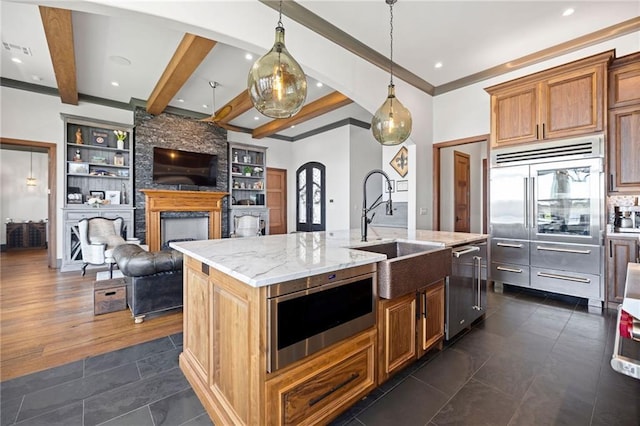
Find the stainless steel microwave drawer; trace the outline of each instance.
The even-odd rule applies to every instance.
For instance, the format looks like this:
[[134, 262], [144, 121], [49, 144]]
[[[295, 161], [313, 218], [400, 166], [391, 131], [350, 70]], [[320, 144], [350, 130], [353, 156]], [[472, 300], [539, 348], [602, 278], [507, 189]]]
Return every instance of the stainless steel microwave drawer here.
[[547, 269], [531, 267], [531, 287], [536, 289], [543, 290], [579, 297], [595, 299], [602, 299], [600, 284], [600, 277], [596, 275], [567, 271]]
[[568, 244], [539, 242], [534, 241], [530, 243], [531, 261], [531, 266], [568, 271], [600, 275], [601, 261], [601, 246]]
[[527, 265], [529, 262], [529, 242], [527, 241], [506, 239], [495, 239], [491, 238], [491, 259], [498, 262], [521, 264]]
[[492, 262], [491, 267], [491, 280], [515, 285], [528, 287], [530, 285], [529, 280], [529, 267], [520, 265], [496, 262]]

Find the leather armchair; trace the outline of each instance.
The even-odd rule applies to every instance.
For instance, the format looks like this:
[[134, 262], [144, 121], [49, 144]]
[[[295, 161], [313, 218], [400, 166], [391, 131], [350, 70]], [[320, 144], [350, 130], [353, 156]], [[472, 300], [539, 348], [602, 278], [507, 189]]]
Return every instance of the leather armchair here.
[[126, 243], [125, 239], [122, 237], [124, 228], [124, 220], [120, 217], [113, 219], [96, 217], [92, 218], [81, 219], [78, 224], [80, 242], [83, 260], [82, 273], [82, 277], [86, 274], [86, 269], [89, 264], [96, 265], [109, 264], [110, 279], [113, 277], [113, 267], [115, 263], [113, 256], [113, 250], [118, 246]]
[[127, 300], [136, 324], [143, 322], [146, 315], [183, 307], [183, 257], [181, 253], [172, 249], [155, 252], [148, 252], [139, 246], [132, 244], [119, 245], [114, 251], [113, 255], [127, 283]]

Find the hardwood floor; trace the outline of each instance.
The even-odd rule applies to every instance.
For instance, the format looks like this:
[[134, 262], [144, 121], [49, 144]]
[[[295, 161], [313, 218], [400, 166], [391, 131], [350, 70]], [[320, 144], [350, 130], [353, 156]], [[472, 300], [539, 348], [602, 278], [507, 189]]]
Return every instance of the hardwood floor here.
[[182, 331], [182, 312], [178, 311], [151, 317], [141, 324], [134, 324], [130, 311], [125, 310], [97, 316], [93, 315], [93, 284], [96, 272], [90, 269], [83, 278], [79, 272], [60, 272], [47, 266], [46, 250], [25, 250], [0, 253], [0, 381], [6, 380], [147, 341]]

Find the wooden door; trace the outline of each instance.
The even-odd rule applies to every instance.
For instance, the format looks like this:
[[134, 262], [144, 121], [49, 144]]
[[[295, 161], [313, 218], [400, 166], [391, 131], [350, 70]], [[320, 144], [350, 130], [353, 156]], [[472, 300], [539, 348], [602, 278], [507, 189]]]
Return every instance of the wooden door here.
[[607, 273], [607, 302], [622, 303], [623, 299], [627, 272], [629, 262], [633, 263], [638, 261], [638, 247], [636, 239], [630, 238], [608, 238]]
[[287, 173], [286, 169], [267, 168], [267, 187], [266, 202], [269, 213], [269, 233], [270, 235], [287, 233]]
[[617, 108], [609, 112], [609, 136], [608, 140], [609, 146], [609, 165], [611, 176], [609, 184], [609, 191], [635, 192], [640, 192], [640, 104], [632, 106]]
[[470, 232], [470, 155], [458, 151], [454, 151], [454, 210], [455, 217], [454, 232]]
[[605, 93], [604, 89], [605, 65], [599, 64], [563, 74], [547, 80], [542, 86], [542, 129], [540, 139], [548, 139], [565, 137], [596, 132], [604, 130]]

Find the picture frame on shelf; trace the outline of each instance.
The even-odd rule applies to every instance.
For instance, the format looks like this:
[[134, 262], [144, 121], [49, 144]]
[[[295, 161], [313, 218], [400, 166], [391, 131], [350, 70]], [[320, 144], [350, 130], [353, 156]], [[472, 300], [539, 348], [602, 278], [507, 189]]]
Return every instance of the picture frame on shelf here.
[[407, 192], [408, 190], [408, 180], [398, 180], [396, 186], [396, 188], [397, 192]]
[[91, 129], [91, 144], [93, 145], [106, 147], [109, 146], [109, 131], [102, 129]]
[[90, 192], [89, 190], [90, 198], [96, 198], [100, 200], [105, 200], [105, 191], [95, 190], [91, 190]]
[[120, 191], [107, 190], [106, 192], [105, 190], [105, 199], [112, 205], [120, 205]]
[[67, 196], [67, 204], [82, 204], [83, 202], [83, 198], [82, 194], [78, 192], [79, 193], [69, 193]]
[[68, 163], [68, 173], [71, 174], [88, 174], [89, 172], [89, 164], [85, 162], [72, 162]]

